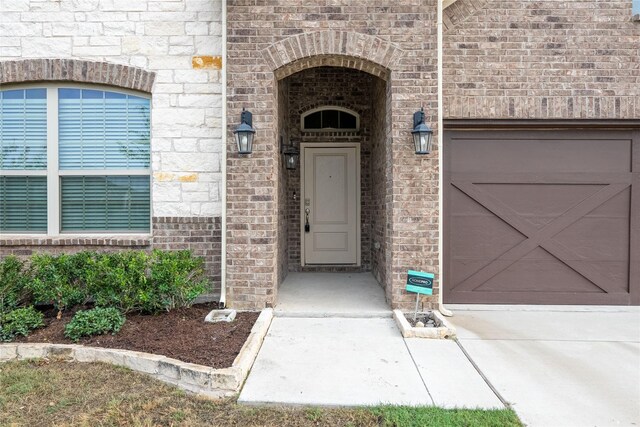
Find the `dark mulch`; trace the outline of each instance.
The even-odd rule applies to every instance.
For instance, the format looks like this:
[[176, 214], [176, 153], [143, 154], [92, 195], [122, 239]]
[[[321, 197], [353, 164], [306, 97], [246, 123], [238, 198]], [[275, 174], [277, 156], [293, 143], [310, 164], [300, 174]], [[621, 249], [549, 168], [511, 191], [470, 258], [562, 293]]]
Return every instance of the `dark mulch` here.
[[[230, 367], [247, 338], [259, 313], [238, 313], [234, 322], [228, 323], [205, 323], [204, 318], [213, 309], [217, 307], [215, 303], [194, 305], [190, 308], [175, 310], [157, 315], [127, 314], [125, 323], [120, 332], [115, 335], [104, 335], [82, 339], [76, 344], [107, 348], [114, 348], [146, 352], [162, 355], [183, 361], [217, 368]], [[44, 342], [66, 344], [74, 344], [64, 334], [64, 328], [73, 316], [72, 312], [64, 313], [60, 320], [56, 319], [56, 310], [46, 310], [45, 315], [45, 327], [34, 331], [28, 337], [16, 340], [20, 342]]]

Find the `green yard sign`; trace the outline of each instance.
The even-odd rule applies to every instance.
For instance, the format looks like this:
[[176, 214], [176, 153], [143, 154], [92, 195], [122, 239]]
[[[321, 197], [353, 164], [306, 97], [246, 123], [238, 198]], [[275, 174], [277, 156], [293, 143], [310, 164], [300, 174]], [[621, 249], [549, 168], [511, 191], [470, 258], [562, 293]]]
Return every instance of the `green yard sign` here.
[[434, 274], [430, 273], [409, 270], [407, 279], [406, 290], [410, 292], [414, 292], [419, 294], [432, 295], [433, 293], [433, 286]]

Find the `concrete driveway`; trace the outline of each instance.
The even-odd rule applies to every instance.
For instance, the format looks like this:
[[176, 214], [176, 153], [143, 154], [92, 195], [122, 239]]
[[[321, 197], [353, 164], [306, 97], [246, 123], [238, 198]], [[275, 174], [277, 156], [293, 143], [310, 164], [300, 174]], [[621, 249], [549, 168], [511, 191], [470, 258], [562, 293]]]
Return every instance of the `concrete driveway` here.
[[[487, 307], [485, 311], [472, 306], [454, 307], [455, 315], [450, 321], [457, 327], [458, 339], [470, 357], [501, 396], [511, 404], [523, 422], [530, 426], [623, 426], [640, 425], [640, 311], [636, 308], [590, 308], [586, 311], [564, 311], [558, 307], [511, 307], [500, 310]], [[572, 306], [569, 310], [581, 310]]]

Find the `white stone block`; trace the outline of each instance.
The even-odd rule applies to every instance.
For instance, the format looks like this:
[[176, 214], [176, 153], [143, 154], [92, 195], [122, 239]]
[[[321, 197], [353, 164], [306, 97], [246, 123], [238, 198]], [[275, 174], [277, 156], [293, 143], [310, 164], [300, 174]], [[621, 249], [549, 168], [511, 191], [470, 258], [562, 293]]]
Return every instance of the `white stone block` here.
[[212, 202], [201, 203], [200, 208], [199, 214], [203, 216], [219, 216], [222, 211], [222, 207], [220, 201]]
[[191, 109], [183, 108], [156, 108], [152, 110], [152, 119], [155, 126], [170, 126], [174, 127], [178, 125], [196, 126], [200, 126], [204, 124], [204, 111], [201, 109], [189, 108]]
[[121, 54], [121, 50], [120, 46], [102, 46], [98, 47], [94, 46], [74, 46], [72, 50], [74, 56], [78, 57], [89, 56], [95, 56], [99, 52], [103, 56], [115, 56]]
[[120, 366], [124, 366], [124, 356], [123, 352], [115, 349], [96, 349], [95, 354], [94, 352], [96, 362], [100, 362], [107, 363]]
[[22, 50], [18, 45], [17, 47], [11, 46], [0, 46], [0, 56], [5, 57], [21, 57], [22, 55]]
[[133, 35], [135, 32], [135, 23], [131, 22], [105, 22], [101, 25], [103, 25], [103, 33], [106, 35]]
[[122, 54], [138, 54], [148, 56], [163, 55], [168, 53], [168, 40], [164, 37], [151, 37], [127, 36], [122, 38]]
[[26, 37], [22, 40], [23, 56], [28, 57], [71, 57], [72, 49], [71, 37], [38, 38]]
[[143, 68], [147, 68], [148, 61], [146, 57], [142, 56], [130, 56], [129, 59], [129, 63], [133, 66]]
[[166, 357], [147, 353], [129, 351], [125, 354], [124, 361], [124, 366], [125, 366], [135, 371], [151, 374], [158, 374], [159, 361], [166, 359]]
[[183, 363], [180, 367], [180, 379], [181, 383], [191, 384], [200, 387], [209, 387], [211, 380], [211, 368], [199, 365], [187, 363]]
[[160, 152], [165, 151], [171, 151], [172, 149], [172, 139], [168, 138], [152, 138], [151, 145], [153, 151], [156, 151]]
[[0, 40], [0, 47], [6, 47], [15, 46], [19, 47], [21, 43], [20, 42], [20, 38], [18, 37], [1, 37]]
[[[63, 12], [45, 11], [40, 12], [22, 12], [21, 17], [22, 21], [29, 22], [70, 22], [74, 20], [74, 14], [71, 12]], [[7, 21], [11, 21], [11, 19], [7, 19], [7, 15], [3, 11], [3, 16]], [[49, 2], [50, 5], [52, 2]]]
[[29, 11], [29, 0], [2, 0], [2, 12], [19, 11]]
[[198, 148], [198, 140], [195, 138], [182, 138], [173, 140], [173, 149], [177, 152], [189, 152], [193, 153], [198, 151], [197, 146]]
[[189, 216], [194, 214], [188, 205], [181, 202], [161, 202], [157, 203], [154, 199], [154, 203], [153, 207], [155, 216]]
[[[53, 36], [86, 36], [99, 35], [103, 33], [103, 28], [101, 23], [93, 22], [59, 22], [52, 26], [51, 31]], [[109, 44], [114, 44], [119, 43], [119, 40]]]
[[165, 11], [184, 11], [185, 7], [184, 3], [181, 1], [159, 1], [155, 2], [148, 2], [148, 9], [150, 12]]
[[0, 35], [10, 35], [14, 37], [35, 36], [42, 35], [42, 23], [30, 23], [8, 22], [0, 22]]
[[185, 25], [185, 33], [189, 35], [209, 35], [209, 25], [205, 22], [187, 22]]
[[128, 19], [126, 12], [105, 12], [99, 11], [101, 12], [85, 12], [86, 20], [90, 22], [102, 22], [127, 21]]
[[180, 380], [180, 365], [183, 363], [174, 359], [166, 358], [163, 360], [158, 361], [158, 375], [165, 378], [173, 380]]
[[147, 11], [147, 1], [143, 0], [113, 0], [113, 5], [114, 9], [118, 10], [139, 11]]
[[211, 153], [207, 155], [203, 155], [200, 153], [162, 153], [161, 156], [163, 167], [166, 170], [185, 172], [218, 172], [220, 168], [220, 161], [217, 153]]
[[172, 94], [183, 93], [184, 89], [182, 84], [158, 83], [159, 84], [155, 84], [155, 91], [159, 93], [170, 93]]
[[186, 22], [197, 21], [198, 17], [197, 13], [193, 12], [139, 12], [139, 20], [143, 21], [154, 22]]
[[204, 11], [216, 13], [215, 12], [221, 13], [220, 6], [221, 2], [216, 2], [208, 0], [184, 0], [186, 6], [186, 10], [191, 11]]
[[222, 38], [216, 35], [214, 36], [196, 36], [196, 54], [215, 55], [221, 55], [222, 51]]
[[[184, 93], [187, 94], [193, 93], [202, 94], [222, 94], [222, 85], [216, 82], [210, 81], [209, 82], [200, 84], [185, 83], [184, 88]], [[213, 77], [209, 74], [209, 78]]]
[[208, 76], [206, 72], [199, 70], [176, 70], [174, 73], [174, 81], [177, 83], [204, 83], [208, 81]]
[[209, 192], [185, 192], [182, 194], [182, 198], [184, 202], [206, 202], [210, 201], [209, 194]]
[[181, 190], [180, 183], [176, 182], [154, 182], [153, 187], [153, 198], [155, 202], [177, 202], [181, 201]]
[[215, 152], [219, 153], [222, 152], [223, 145], [221, 139], [211, 139], [206, 138], [206, 139], [199, 139], [198, 151], [203, 152]]
[[20, 360], [29, 359], [43, 358], [47, 357], [48, 353], [48, 344], [19, 344], [17, 348], [17, 355]]
[[15, 344], [0, 344], [0, 362], [5, 361], [14, 360], [17, 356], [17, 345]]
[[80, 346], [75, 350], [75, 359], [79, 362], [94, 362], [96, 359], [96, 352], [99, 351], [95, 348]]
[[202, 94], [178, 95], [178, 106], [183, 107], [220, 107], [222, 100], [220, 96]]
[[192, 45], [190, 46], [169, 46], [169, 54], [172, 55], [192, 55], [195, 53], [195, 49]]
[[[89, 40], [89, 44], [93, 46], [120, 46], [121, 37], [112, 36], [92, 36]], [[99, 50], [102, 52], [102, 49]]]
[[164, 36], [185, 35], [185, 23], [181, 21], [175, 22], [146, 22], [144, 27], [145, 35], [158, 36]]
[[173, 56], [154, 56], [149, 58], [149, 64], [150, 68], [155, 69], [160, 69], [175, 70], [182, 69], [186, 70], [191, 69], [191, 56]]
[[61, 10], [68, 11], [90, 11], [99, 10], [100, 0], [74, 0], [68, 1], [61, 1], [60, 6]]
[[236, 390], [240, 388], [241, 383], [243, 379], [240, 371], [236, 368], [225, 368], [221, 369], [215, 369], [211, 371], [211, 383], [210, 387], [213, 389]]

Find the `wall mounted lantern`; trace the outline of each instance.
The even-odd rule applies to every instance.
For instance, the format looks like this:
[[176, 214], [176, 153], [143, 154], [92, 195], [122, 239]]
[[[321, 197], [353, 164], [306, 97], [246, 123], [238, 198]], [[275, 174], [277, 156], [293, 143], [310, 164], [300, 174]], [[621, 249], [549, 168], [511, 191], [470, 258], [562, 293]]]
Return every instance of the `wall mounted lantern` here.
[[252, 154], [252, 146], [255, 133], [255, 130], [252, 126], [252, 112], [247, 111], [243, 108], [241, 115], [241, 123], [234, 132], [236, 139], [239, 154]]
[[281, 143], [280, 150], [284, 157], [286, 169], [291, 170], [295, 170], [297, 167], [299, 159], [299, 150], [293, 145], [293, 141], [291, 139], [289, 145], [286, 147], [283, 141], [283, 138], [281, 138]]
[[415, 153], [421, 155], [430, 153], [433, 133], [433, 130], [428, 127], [425, 123], [425, 117], [424, 110], [422, 107], [421, 110], [414, 113], [413, 118], [413, 128], [412, 132], [415, 148]]

